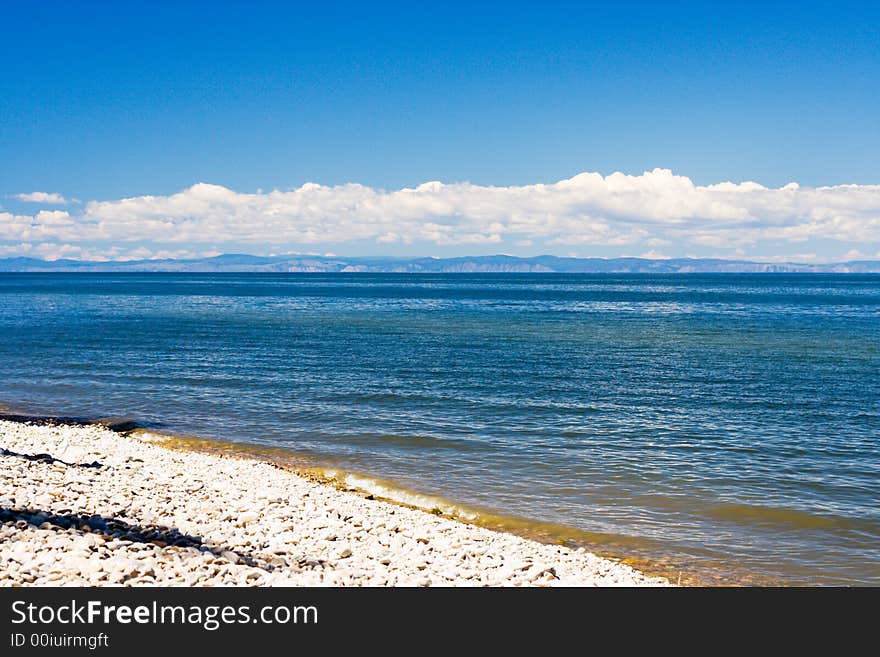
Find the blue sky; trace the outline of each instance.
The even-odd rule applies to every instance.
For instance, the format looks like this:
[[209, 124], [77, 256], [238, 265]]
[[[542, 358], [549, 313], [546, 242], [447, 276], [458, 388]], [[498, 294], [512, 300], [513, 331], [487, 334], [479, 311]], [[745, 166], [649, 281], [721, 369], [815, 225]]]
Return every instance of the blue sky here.
[[[371, 254], [552, 253], [586, 255], [706, 255], [822, 259], [880, 256], [880, 6], [875, 3], [599, 3], [382, 3], [121, 3], [3, 2], [0, 56], [0, 254], [132, 257], [230, 251]], [[762, 187], [712, 188], [726, 182], [756, 182]]]

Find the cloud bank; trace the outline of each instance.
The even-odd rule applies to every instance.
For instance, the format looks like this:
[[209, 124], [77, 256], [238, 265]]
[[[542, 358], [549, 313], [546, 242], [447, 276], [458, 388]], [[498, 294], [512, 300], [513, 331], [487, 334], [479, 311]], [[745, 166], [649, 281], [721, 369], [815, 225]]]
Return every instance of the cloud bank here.
[[69, 202], [61, 195], [57, 193], [51, 193], [36, 191], [35, 192], [18, 194], [14, 198], [22, 202], [48, 204], [58, 204], [63, 205]]
[[[675, 256], [707, 251], [740, 256], [761, 252], [768, 244], [782, 250], [839, 243], [841, 255], [858, 247], [873, 254], [880, 243], [880, 185], [846, 185], [809, 188], [792, 183], [780, 188], [768, 188], [753, 182], [700, 185], [663, 168], [637, 175], [585, 173], [555, 183], [503, 187], [427, 182], [417, 187], [388, 191], [352, 183], [330, 187], [309, 183], [292, 190], [245, 194], [217, 185], [198, 183], [176, 194], [88, 202], [76, 212], [43, 209], [32, 215], [0, 212], [0, 243], [6, 251], [48, 252], [52, 244], [71, 253], [105, 246], [123, 254], [150, 247], [152, 253], [201, 253], [227, 249], [231, 244], [255, 253], [281, 252], [350, 244], [360, 252], [389, 253], [403, 245], [417, 245], [427, 255], [432, 247], [457, 247], [472, 254], [498, 252], [509, 246], [537, 253], [601, 248], [619, 254], [656, 250]], [[64, 201], [59, 195], [37, 192], [19, 197], [49, 203]]]

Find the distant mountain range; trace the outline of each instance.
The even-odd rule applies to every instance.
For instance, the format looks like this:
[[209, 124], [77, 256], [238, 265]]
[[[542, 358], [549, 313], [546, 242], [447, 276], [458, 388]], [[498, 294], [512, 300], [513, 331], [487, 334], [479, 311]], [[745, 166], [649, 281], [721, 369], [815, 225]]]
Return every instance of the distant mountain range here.
[[675, 259], [615, 258], [574, 258], [550, 256], [520, 257], [502, 255], [441, 258], [340, 257], [330, 256], [290, 255], [264, 257], [241, 254], [225, 254], [210, 258], [118, 261], [81, 261], [66, 259], [48, 261], [25, 257], [0, 258], [0, 272], [308, 272], [499, 273], [703, 273], [721, 272], [742, 273], [787, 273], [802, 272], [825, 273], [880, 273], [880, 261], [855, 261], [825, 264], [769, 263], [741, 260], [679, 258]]

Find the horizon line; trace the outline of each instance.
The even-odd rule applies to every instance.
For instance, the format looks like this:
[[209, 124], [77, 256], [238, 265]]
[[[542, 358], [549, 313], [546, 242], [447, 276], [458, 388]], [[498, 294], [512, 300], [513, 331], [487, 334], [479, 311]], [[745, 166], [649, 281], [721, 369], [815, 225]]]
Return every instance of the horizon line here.
[[620, 260], [634, 260], [646, 262], [673, 262], [677, 261], [718, 262], [764, 265], [788, 265], [808, 267], [842, 265], [857, 263], [880, 263], [880, 257], [868, 257], [846, 260], [826, 260], [809, 262], [796, 260], [783, 260], [784, 256], [746, 257], [734, 258], [722, 256], [690, 256], [647, 257], [643, 255], [595, 256], [578, 256], [547, 253], [526, 256], [506, 253], [480, 254], [453, 256], [414, 255], [410, 256], [380, 255], [346, 255], [331, 253], [320, 254], [295, 252], [279, 254], [262, 255], [243, 252], [225, 252], [209, 255], [178, 258], [168, 257], [104, 259], [82, 259], [63, 257], [49, 259], [25, 255], [0, 256], [0, 263], [15, 260], [25, 260], [49, 264], [62, 262], [93, 265], [110, 264], [175, 262], [180, 263], [208, 261], [231, 257], [243, 257], [268, 260], [282, 261], [287, 258], [293, 259], [306, 258], [326, 260], [369, 260], [410, 261], [427, 260], [444, 261], [497, 258], [509, 258], [519, 260], [532, 260], [546, 258], [574, 261], [584, 260], [610, 262]]

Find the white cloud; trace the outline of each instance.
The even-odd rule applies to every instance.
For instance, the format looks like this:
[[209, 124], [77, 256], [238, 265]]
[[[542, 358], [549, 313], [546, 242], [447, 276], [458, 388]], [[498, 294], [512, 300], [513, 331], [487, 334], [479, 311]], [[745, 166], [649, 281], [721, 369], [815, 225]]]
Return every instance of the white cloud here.
[[36, 191], [35, 192], [18, 194], [14, 198], [20, 201], [25, 202], [48, 204], [66, 204], [69, 202], [63, 196], [57, 193], [51, 193]]
[[495, 251], [492, 245], [605, 246], [643, 245], [646, 250], [662, 245], [665, 253], [685, 253], [690, 246], [741, 251], [758, 243], [795, 244], [816, 241], [850, 243], [846, 246], [880, 244], [880, 185], [846, 185], [810, 188], [791, 183], [776, 189], [749, 182], [700, 186], [663, 168], [637, 175], [584, 173], [556, 183], [503, 187], [428, 182], [417, 187], [388, 191], [352, 183], [330, 187], [309, 183], [293, 190], [243, 194], [221, 186], [199, 183], [170, 196], [143, 196], [110, 201], [91, 201], [75, 213], [45, 210], [33, 215], [0, 214], [0, 241], [30, 243], [53, 242], [71, 245], [110, 244], [129, 250], [148, 243], [172, 250], [198, 251], [209, 246], [237, 245], [256, 251], [283, 251], [311, 245], [373, 242], [380, 248], [417, 244], [444, 246], [465, 245], [473, 252]]
[[638, 256], [640, 258], [661, 260], [666, 259], [670, 259], [670, 256], [666, 255], [653, 249], [644, 253], [643, 253]]
[[37, 243], [24, 242], [12, 245], [0, 245], [0, 257], [26, 256], [51, 261], [63, 258], [96, 261], [111, 261], [165, 259], [182, 259], [218, 256], [221, 252], [215, 250], [199, 251], [193, 251], [185, 249], [151, 249], [144, 247], [140, 247], [132, 249], [121, 248], [117, 246], [104, 246], [86, 247], [79, 245], [49, 242]]

